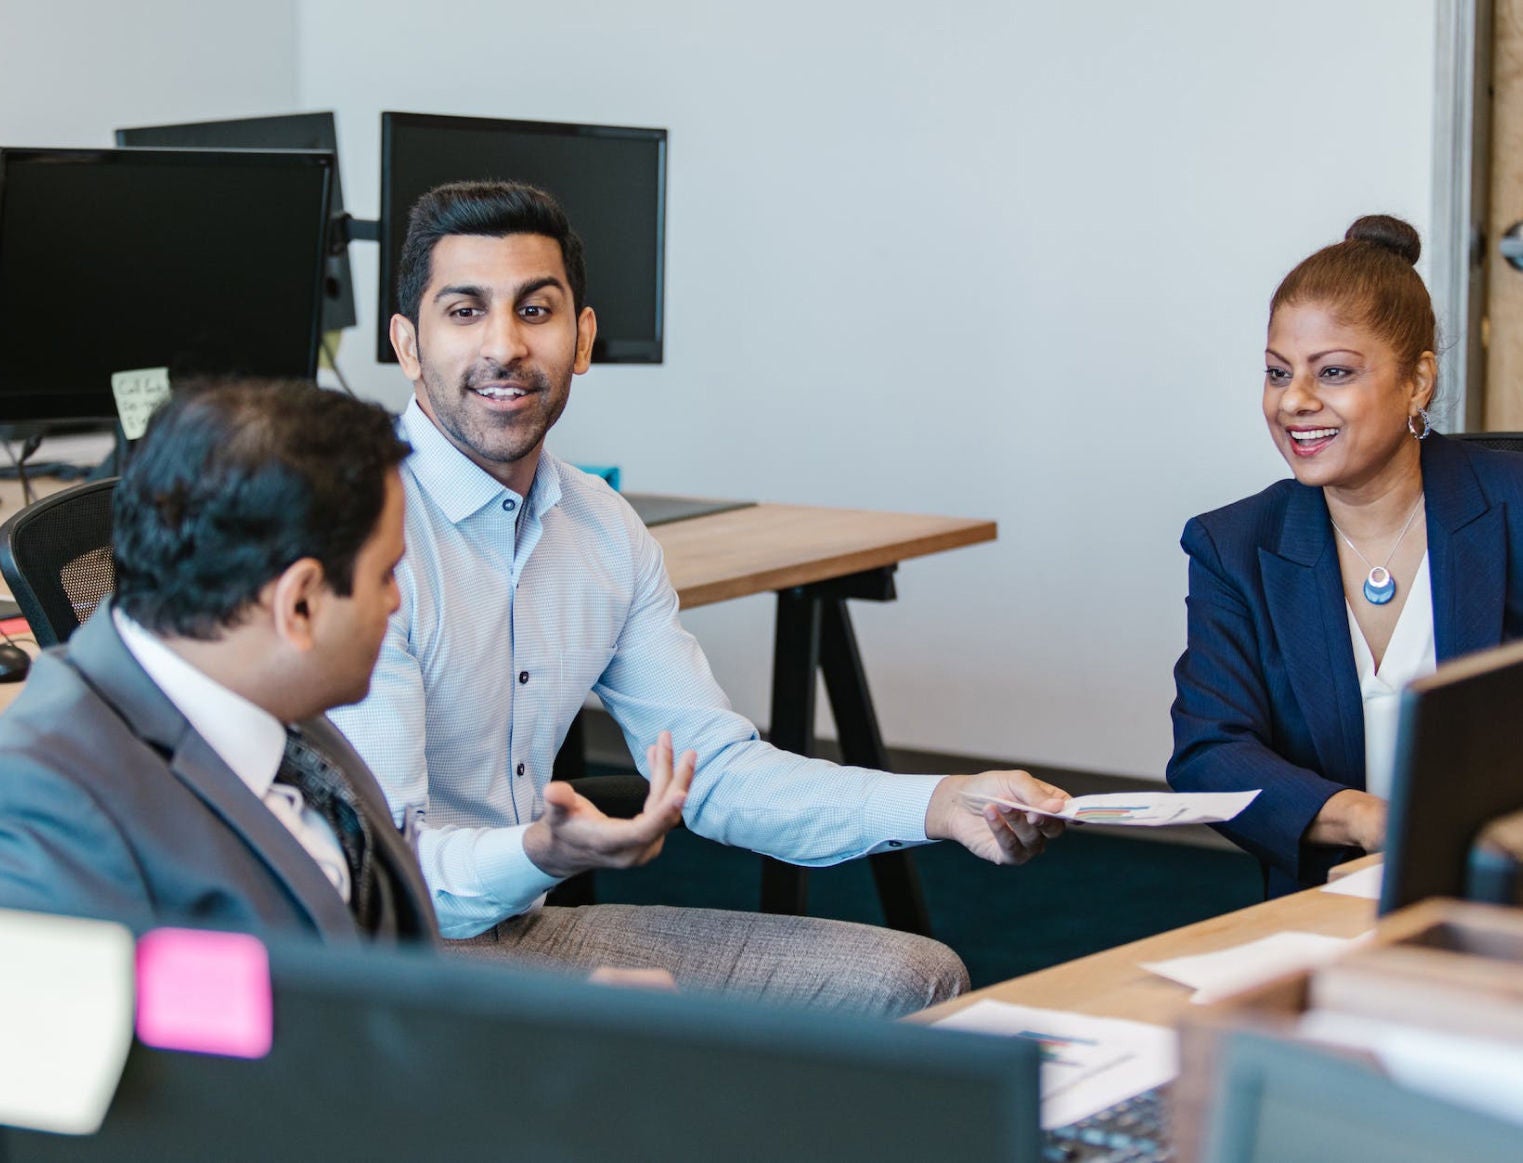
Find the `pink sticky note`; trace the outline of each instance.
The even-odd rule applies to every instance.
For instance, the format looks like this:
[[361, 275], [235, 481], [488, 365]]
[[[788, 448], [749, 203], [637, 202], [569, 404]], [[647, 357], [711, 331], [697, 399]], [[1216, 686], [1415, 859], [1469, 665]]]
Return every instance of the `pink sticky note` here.
[[268, 955], [260, 940], [245, 934], [165, 928], [151, 931], [138, 940], [136, 955], [137, 984], [136, 1029], [140, 1041], [159, 1048], [247, 1058], [261, 1058], [269, 1053], [273, 1039], [273, 1011]]

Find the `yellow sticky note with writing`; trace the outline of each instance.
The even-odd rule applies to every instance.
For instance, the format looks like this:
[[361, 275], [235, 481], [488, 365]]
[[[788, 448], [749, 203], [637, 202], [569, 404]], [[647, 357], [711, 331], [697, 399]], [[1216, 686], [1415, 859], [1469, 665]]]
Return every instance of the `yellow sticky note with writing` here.
[[169, 374], [166, 366], [122, 371], [111, 375], [111, 384], [118, 414], [127, 440], [135, 440], [141, 437], [154, 410], [171, 396]]

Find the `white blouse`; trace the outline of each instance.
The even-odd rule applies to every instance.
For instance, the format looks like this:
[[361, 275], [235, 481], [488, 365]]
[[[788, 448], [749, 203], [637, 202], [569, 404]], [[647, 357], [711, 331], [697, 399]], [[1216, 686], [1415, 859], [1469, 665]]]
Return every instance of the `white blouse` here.
[[1362, 698], [1366, 749], [1366, 791], [1388, 800], [1394, 775], [1396, 738], [1401, 691], [1407, 684], [1436, 670], [1432, 599], [1428, 557], [1425, 552], [1377, 673], [1370, 649], [1357, 622], [1352, 607], [1346, 607]]

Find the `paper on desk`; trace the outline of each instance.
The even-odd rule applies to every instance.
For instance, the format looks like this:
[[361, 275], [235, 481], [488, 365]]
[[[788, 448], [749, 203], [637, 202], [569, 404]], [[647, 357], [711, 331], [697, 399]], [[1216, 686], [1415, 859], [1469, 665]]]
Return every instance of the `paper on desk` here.
[[1062, 811], [1049, 812], [1010, 800], [974, 792], [962, 792], [965, 799], [973, 802], [992, 803], [1040, 815], [1081, 823], [1151, 827], [1222, 822], [1232, 819], [1248, 806], [1259, 793], [1259, 790], [1230, 793], [1183, 793], [1155, 792], [1098, 794], [1073, 797]]
[[1140, 964], [1141, 968], [1195, 989], [1191, 1001], [1196, 1004], [1207, 1004], [1283, 975], [1323, 964], [1334, 959], [1354, 944], [1356, 939], [1346, 939], [1299, 931], [1284, 931], [1250, 942], [1215, 952]]
[[116, 1089], [132, 1040], [134, 949], [133, 935], [124, 927], [113, 923], [0, 910], [0, 1021], [4, 1052], [0, 1056], [0, 1123], [64, 1134], [90, 1134], [100, 1128]]
[[1378, 863], [1335, 880], [1330, 881], [1322, 887], [1321, 891], [1373, 900], [1379, 900], [1381, 894], [1383, 877], [1383, 863]]
[[1302, 1037], [1372, 1053], [1392, 1078], [1403, 1086], [1523, 1126], [1523, 1047], [1494, 1040], [1452, 1034], [1403, 1025], [1396, 1022], [1324, 1010], [1309, 1010], [1301, 1019], [1298, 1030]]
[[1047, 1129], [1067, 1125], [1139, 1093], [1171, 1081], [1178, 1072], [1177, 1037], [1172, 1029], [1138, 1022], [1029, 1007], [985, 999], [934, 1023], [941, 1027], [1038, 1040], [1042, 1045], [1042, 1126]]

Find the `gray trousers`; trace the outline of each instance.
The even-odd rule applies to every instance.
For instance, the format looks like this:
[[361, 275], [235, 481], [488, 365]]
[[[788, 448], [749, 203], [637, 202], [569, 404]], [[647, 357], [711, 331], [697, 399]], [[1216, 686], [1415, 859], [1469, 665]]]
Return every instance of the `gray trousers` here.
[[682, 989], [720, 991], [769, 1002], [898, 1017], [958, 995], [970, 987], [966, 968], [952, 950], [934, 940], [879, 927], [824, 919], [706, 909], [610, 904], [578, 907], [550, 907], [506, 921], [475, 938], [446, 944], [465, 953], [500, 956], [532, 968], [564, 968], [586, 973], [599, 966], [666, 969]]

